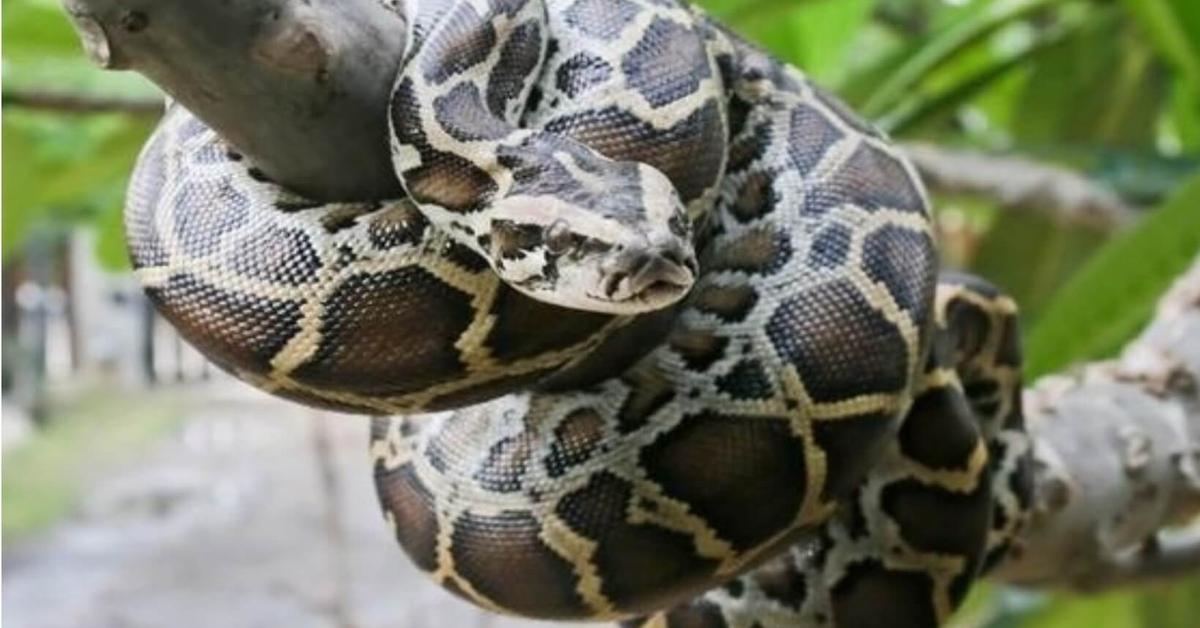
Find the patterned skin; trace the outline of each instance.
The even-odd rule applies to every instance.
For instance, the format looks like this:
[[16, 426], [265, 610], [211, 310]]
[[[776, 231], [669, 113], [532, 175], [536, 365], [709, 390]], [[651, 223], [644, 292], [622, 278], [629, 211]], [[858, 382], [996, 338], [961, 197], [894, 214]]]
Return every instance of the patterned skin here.
[[411, 0], [394, 7], [406, 21], [408, 47], [390, 104], [394, 166], [410, 198], [372, 204], [315, 204], [279, 188], [184, 110], [173, 107], [142, 155], [131, 189], [126, 223], [137, 274], [161, 312], [215, 362], [260, 388], [312, 405], [380, 415], [456, 408], [452, 415], [375, 418], [371, 448], [381, 502], [402, 547], [437, 583], [487, 609], [546, 618], [620, 619], [660, 626], [937, 625], [953, 610], [984, 563], [1001, 556], [1028, 507], [1028, 446], [1021, 427], [1014, 305], [981, 281], [938, 275], [928, 204], [912, 169], [881, 135], [803, 77], [676, 0]]

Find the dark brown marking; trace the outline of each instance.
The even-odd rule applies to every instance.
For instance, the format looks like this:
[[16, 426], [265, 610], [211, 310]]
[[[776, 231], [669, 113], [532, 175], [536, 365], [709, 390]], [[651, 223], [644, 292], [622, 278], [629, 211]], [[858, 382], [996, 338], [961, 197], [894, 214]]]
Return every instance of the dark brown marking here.
[[706, 412], [684, 418], [678, 426], [662, 435], [640, 453], [640, 460], [650, 478], [662, 486], [667, 493], [685, 502], [738, 550], [753, 548], [786, 529], [798, 515], [805, 491], [805, 453], [802, 440], [792, 435], [788, 421], [772, 417], [742, 417]]
[[174, 227], [175, 235], [186, 255], [195, 258], [216, 252], [222, 237], [244, 226], [250, 218], [250, 200], [228, 180], [217, 182], [186, 182], [182, 184], [174, 200]]
[[485, 60], [497, 43], [494, 27], [478, 14], [470, 3], [457, 3], [453, 11], [435, 30], [431, 39], [426, 42], [421, 53], [424, 57], [423, 73], [426, 81], [436, 84], [440, 84]]
[[814, 422], [812, 426], [813, 436], [817, 446], [826, 454], [826, 481], [822, 489], [822, 499], [831, 500], [843, 497], [856, 487], [869, 470], [880, 458], [884, 446], [893, 432], [895, 417], [872, 413]]
[[886, 226], [867, 236], [863, 245], [862, 268], [871, 278], [883, 284], [893, 296], [899, 306], [909, 312], [919, 328], [924, 328], [932, 307], [938, 262], [935, 246], [929, 234], [892, 226]]
[[730, 208], [731, 213], [741, 222], [746, 223], [756, 220], [772, 212], [775, 208], [778, 199], [773, 187], [773, 183], [778, 174], [767, 171], [756, 171], [747, 175], [744, 184]]
[[[375, 470], [375, 484], [381, 506], [392, 515], [395, 522], [395, 534], [397, 540], [413, 562], [424, 571], [433, 571], [437, 567], [436, 544], [438, 525], [435, 510], [435, 501], [432, 495], [416, 476], [410, 463], [392, 470], [386, 470], [378, 463]], [[385, 423], [387, 419], [376, 419], [372, 423]]]
[[991, 502], [988, 488], [990, 473], [982, 472], [975, 490], [965, 494], [952, 492], [939, 487], [925, 485], [915, 480], [902, 480], [885, 487], [881, 497], [881, 507], [898, 524], [904, 541], [919, 551], [933, 552], [963, 556], [972, 559], [967, 571], [971, 574], [983, 551], [991, 520]]
[[848, 226], [834, 223], [827, 226], [820, 231], [814, 239], [807, 258], [809, 264], [815, 268], [834, 268], [844, 263], [848, 256], [852, 235]]
[[710, 263], [710, 268], [715, 271], [733, 270], [757, 274], [771, 274], [784, 267], [790, 260], [793, 253], [792, 245], [787, 232], [777, 229], [771, 225], [762, 225], [747, 230], [736, 238], [727, 242], [717, 249]]
[[291, 286], [298, 286], [314, 280], [321, 267], [321, 263], [306, 234], [298, 230], [268, 226], [254, 231], [239, 239], [227, 261], [229, 268], [240, 276]]
[[565, 311], [561, 308], [532, 299], [506, 287], [500, 287], [490, 312], [495, 316], [495, 322], [483, 344], [489, 348], [496, 359], [507, 362], [567, 348], [585, 341], [611, 320], [610, 315], [579, 311]]
[[393, 204], [383, 211], [371, 216], [367, 229], [367, 234], [376, 249], [386, 250], [405, 245], [416, 245], [423, 240], [429, 225], [428, 221], [413, 204], [405, 202]]
[[965, 470], [978, 443], [979, 433], [972, 419], [971, 411], [961, 393], [948, 385], [923, 392], [914, 402], [901, 428], [898, 439], [902, 451], [906, 456], [931, 469]]
[[850, 566], [845, 576], [837, 584], [832, 592], [834, 625], [859, 628], [930, 628], [938, 625], [936, 612], [932, 605], [934, 584], [928, 576], [922, 573], [889, 570], [875, 561], [865, 561]]
[[560, 477], [569, 470], [590, 459], [604, 435], [604, 426], [603, 417], [592, 408], [582, 408], [569, 413], [554, 430], [554, 440], [551, 445], [551, 450], [544, 464], [550, 477]]
[[499, 140], [509, 133], [510, 127], [494, 113], [485, 108], [482, 97], [475, 85], [468, 83], [458, 84], [448, 93], [434, 99], [433, 108], [438, 123], [451, 136], [460, 141]]
[[784, 301], [767, 322], [767, 333], [780, 355], [796, 368], [809, 394], [817, 401], [828, 402], [844, 400], [857, 395], [874, 393], [895, 394], [907, 388], [910, 376], [908, 348], [899, 330], [868, 303], [854, 285], [843, 279], [812, 288]]
[[641, 39], [623, 59], [622, 68], [628, 85], [638, 91], [653, 107], [661, 107], [686, 97], [697, 91], [701, 81], [712, 76], [702, 37], [692, 29], [679, 23], [656, 17], [645, 30]]
[[547, 619], [578, 617], [587, 610], [575, 587], [576, 579], [570, 564], [557, 555], [539, 539], [541, 524], [528, 513], [513, 511], [494, 516], [466, 514], [456, 522], [452, 536], [451, 551], [457, 571], [479, 591], [505, 608], [520, 614]]
[[485, 489], [499, 492], [515, 492], [521, 490], [535, 445], [535, 435], [529, 432], [523, 432], [516, 436], [504, 438], [492, 446], [482, 466], [473, 476]]
[[798, 571], [791, 561], [785, 558], [773, 561], [750, 573], [747, 577], [766, 597], [795, 610], [799, 610], [804, 602], [808, 592], [808, 586], [803, 574]]
[[672, 350], [681, 356], [690, 369], [701, 371], [705, 370], [723, 356], [729, 341], [728, 338], [718, 336], [711, 332], [684, 328], [678, 328], [669, 335], [668, 343]]
[[613, 72], [612, 66], [604, 59], [586, 52], [580, 52], [560, 64], [556, 72], [556, 87], [569, 97], [575, 98], [585, 94], [588, 90], [609, 80]]
[[146, 288], [147, 294], [158, 310], [179, 332], [186, 340], [223, 368], [243, 370], [254, 374], [264, 374], [270, 370], [270, 361], [299, 330], [300, 308], [298, 303], [227, 292], [189, 275], [174, 276], [163, 286]]
[[922, 214], [926, 214], [928, 210], [925, 203], [908, 172], [900, 161], [876, 147], [864, 142], [859, 145], [852, 156], [835, 171], [811, 188], [805, 198], [804, 212], [813, 215], [822, 215], [832, 209], [845, 205], [854, 205], [869, 210], [887, 209]]
[[689, 537], [649, 525], [628, 523], [627, 516], [632, 490], [628, 482], [602, 471], [593, 476], [585, 487], [563, 497], [554, 512], [576, 531], [596, 541], [597, 547], [593, 560], [603, 577], [602, 592], [619, 607], [628, 612], [649, 612], [675, 602], [682, 594], [703, 588], [716, 563], [698, 556]]
[[732, 367], [728, 373], [717, 378], [716, 383], [718, 390], [736, 399], [744, 400], [753, 399], [768, 399], [774, 395], [775, 390], [771, 380], [766, 371], [758, 360], [750, 358], [741, 360]]
[[502, 49], [498, 61], [493, 69], [486, 88], [486, 98], [488, 109], [498, 118], [514, 122], [508, 117], [509, 109], [520, 104], [516, 102], [525, 86], [535, 78], [535, 70], [540, 62], [543, 51], [541, 27], [534, 21], [519, 24], [509, 36]]
[[494, 180], [485, 172], [466, 159], [450, 153], [429, 149], [422, 152], [423, 165], [405, 172], [404, 176], [413, 199], [419, 203], [435, 204], [453, 212], [466, 213], [475, 211], [495, 194], [497, 188]]
[[734, 323], [743, 321], [758, 301], [758, 294], [752, 286], [745, 284], [726, 286], [718, 284], [709, 284], [696, 291], [689, 304], [699, 311], [715, 315], [727, 323]]
[[547, 132], [575, 139], [611, 159], [641, 162], [653, 166], [669, 178], [685, 203], [698, 198], [720, 177], [722, 163], [719, 158], [697, 160], [696, 155], [719, 155], [725, 152], [726, 133], [719, 106], [711, 101], [669, 129], [658, 129], [628, 111], [615, 107], [576, 111], [548, 120], [544, 127]]
[[[356, 274], [344, 280], [325, 302], [320, 345], [314, 356], [293, 373], [297, 380], [314, 387], [376, 395], [411, 393], [461, 375], [464, 371], [454, 344], [472, 320], [470, 296], [455, 289], [420, 267], [412, 266], [384, 272]], [[415, 336], [412, 330], [422, 330]]]
[[802, 175], [807, 175], [815, 168], [828, 152], [831, 147], [843, 138], [844, 134], [833, 125], [823, 114], [813, 107], [801, 104], [791, 110], [788, 152], [792, 166]]
[[659, 410], [676, 397], [675, 386], [657, 369], [637, 369], [622, 378], [629, 388], [629, 393], [618, 413], [618, 428], [623, 433], [629, 433], [646, 425], [651, 417]]

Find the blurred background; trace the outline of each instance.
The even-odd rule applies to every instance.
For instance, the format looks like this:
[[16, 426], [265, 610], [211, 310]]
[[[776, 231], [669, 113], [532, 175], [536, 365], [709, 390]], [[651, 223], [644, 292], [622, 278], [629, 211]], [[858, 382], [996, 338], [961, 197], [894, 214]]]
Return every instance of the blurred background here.
[[[419, 578], [394, 546], [375, 504], [365, 449], [365, 420], [314, 412], [265, 397], [217, 372], [157, 318], [129, 276], [121, 230], [121, 206], [126, 176], [161, 107], [157, 89], [136, 75], [98, 71], [89, 65], [56, 0], [3, 0], [3, 619], [5, 626], [277, 626], [516, 626], [524, 623], [481, 614]], [[1148, 319], [1156, 297], [1200, 250], [1200, 6], [1194, 0], [702, 0], [702, 4], [752, 39], [802, 68], [905, 144], [934, 191], [946, 264], [979, 272], [1008, 289], [1023, 307], [1030, 378], [1113, 353]], [[960, 626], [1192, 627], [1200, 620], [1200, 577], [1163, 585], [1088, 598], [979, 586], [957, 620]]]

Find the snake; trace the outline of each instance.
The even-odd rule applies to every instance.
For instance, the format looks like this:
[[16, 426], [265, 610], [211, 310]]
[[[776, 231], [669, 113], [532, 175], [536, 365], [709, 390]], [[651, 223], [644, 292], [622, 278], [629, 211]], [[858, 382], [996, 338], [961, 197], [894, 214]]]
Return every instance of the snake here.
[[980, 278], [940, 271], [929, 198], [913, 168], [887, 137], [831, 94], [696, 8], [678, 0], [404, 0], [385, 3], [399, 16], [405, 47], [388, 105], [388, 144], [403, 197], [365, 202], [315, 202], [278, 183], [182, 105], [172, 103], [138, 159], [127, 194], [125, 225], [134, 272], [157, 311], [213, 363], [254, 387], [308, 406], [372, 417], [369, 449], [383, 515], [410, 561], [445, 589], [487, 610], [545, 619], [611, 620], [646, 627], [935, 626], [946, 622], [976, 579], [1018, 547], [1031, 502], [1030, 443], [1023, 426], [1018, 312], [1014, 300]]

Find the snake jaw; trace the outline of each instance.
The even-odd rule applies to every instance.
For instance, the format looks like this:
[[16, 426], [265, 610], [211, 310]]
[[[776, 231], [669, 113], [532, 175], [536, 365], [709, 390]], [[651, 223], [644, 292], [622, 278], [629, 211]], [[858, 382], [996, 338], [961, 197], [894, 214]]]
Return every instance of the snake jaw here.
[[681, 244], [674, 241], [667, 241], [659, 245], [634, 251], [620, 251], [613, 254], [601, 264], [601, 274], [597, 294], [606, 301], [629, 311], [646, 311], [668, 306], [686, 295], [696, 280], [697, 266], [694, 255]]

